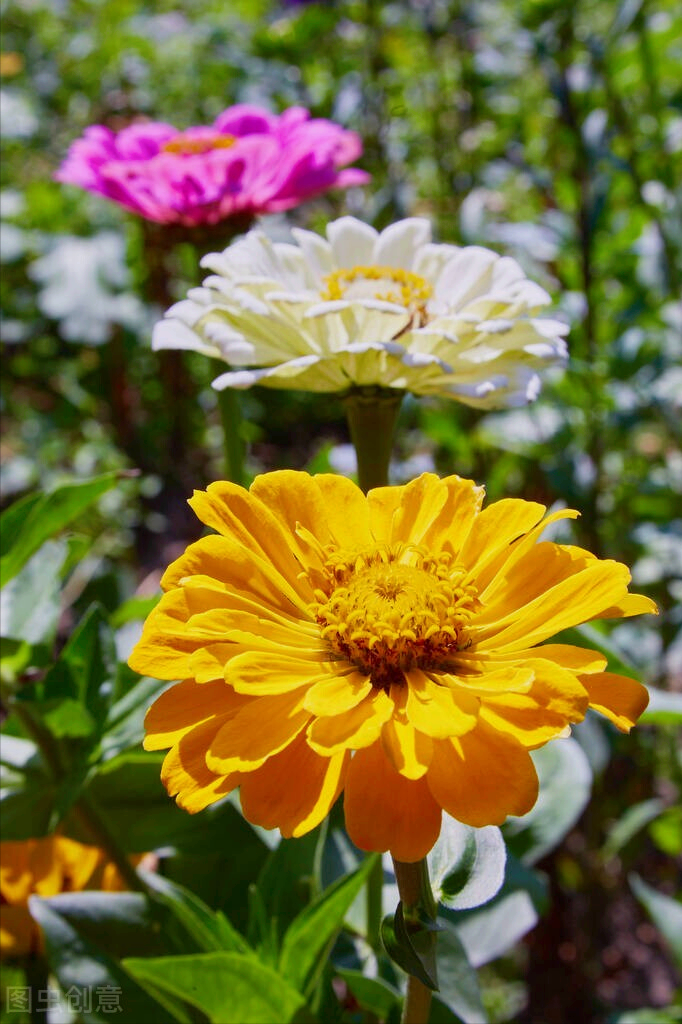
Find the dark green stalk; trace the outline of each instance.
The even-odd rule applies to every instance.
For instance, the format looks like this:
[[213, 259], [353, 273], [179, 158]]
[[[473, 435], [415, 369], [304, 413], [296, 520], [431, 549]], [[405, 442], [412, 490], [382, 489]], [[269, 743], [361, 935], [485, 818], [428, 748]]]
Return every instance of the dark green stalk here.
[[[240, 396], [233, 388], [229, 388], [216, 393], [222, 427], [225, 474], [226, 479], [244, 486], [244, 464], [246, 449], [246, 445], [241, 433], [241, 426], [243, 419]], [[225, 372], [225, 364], [216, 360], [213, 364], [217, 374]]]
[[357, 454], [359, 486], [365, 493], [372, 488], [388, 484], [388, 473], [395, 429], [403, 392], [376, 387], [355, 389], [345, 397], [344, 401], [351, 439]]
[[[430, 883], [426, 858], [414, 863], [405, 863], [393, 858], [394, 868], [402, 905], [403, 916], [408, 928], [411, 921], [418, 922], [425, 916], [435, 922], [437, 915], [437, 907]], [[401, 1024], [426, 1024], [429, 1016], [432, 992], [421, 980], [412, 975], [408, 975], [408, 981], [401, 1019]], [[434, 930], [431, 935], [435, 947], [437, 934]]]

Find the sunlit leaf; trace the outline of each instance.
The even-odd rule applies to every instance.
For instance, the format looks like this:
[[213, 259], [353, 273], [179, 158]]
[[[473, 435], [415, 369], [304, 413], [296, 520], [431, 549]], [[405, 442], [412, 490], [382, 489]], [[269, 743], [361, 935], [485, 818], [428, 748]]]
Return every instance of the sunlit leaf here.
[[11, 506], [0, 519], [0, 531], [4, 536], [4, 552], [0, 562], [0, 586], [4, 587], [20, 570], [45, 541], [60, 532], [120, 479], [120, 474], [113, 472], [88, 480], [65, 483], [38, 497], [31, 495], [23, 499], [18, 508]]

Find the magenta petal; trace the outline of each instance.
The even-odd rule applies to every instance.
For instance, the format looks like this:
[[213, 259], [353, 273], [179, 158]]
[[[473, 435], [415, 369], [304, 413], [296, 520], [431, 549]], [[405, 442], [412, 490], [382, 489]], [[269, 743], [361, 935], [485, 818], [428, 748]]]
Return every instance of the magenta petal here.
[[215, 224], [234, 215], [267, 213], [288, 209], [329, 188], [365, 184], [369, 175], [357, 169], [340, 170], [360, 155], [362, 148], [358, 135], [324, 119], [311, 119], [308, 111], [301, 107], [291, 107], [278, 116], [251, 104], [240, 104], [223, 111], [212, 126], [195, 126], [182, 131], [162, 122], [136, 122], [116, 133], [101, 125], [92, 125], [72, 145], [55, 178], [102, 195], [146, 219], [162, 223], [186, 225]]

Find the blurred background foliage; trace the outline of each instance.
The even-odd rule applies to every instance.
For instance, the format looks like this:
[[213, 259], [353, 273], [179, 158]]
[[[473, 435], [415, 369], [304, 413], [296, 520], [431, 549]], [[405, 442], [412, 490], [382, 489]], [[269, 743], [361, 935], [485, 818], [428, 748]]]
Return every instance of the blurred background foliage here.
[[[615, 626], [608, 640], [628, 670], [662, 690], [682, 690], [682, 416], [682, 174], [682, 17], [674, 0], [518, 0], [285, 3], [251, 0], [134, 3], [129, 0], [3, 0], [1, 181], [3, 504], [70, 479], [138, 468], [142, 475], [107, 490], [79, 521], [66, 553], [53, 552], [62, 589], [59, 623], [44, 646], [57, 645], [95, 599], [114, 620], [120, 653], [130, 646], [133, 615], [119, 612], [123, 601], [155, 592], [160, 570], [199, 529], [183, 509], [186, 495], [222, 474], [219, 417], [207, 359], [185, 353], [186, 389], [172, 402], [148, 339], [162, 299], [144, 255], [144, 226], [105, 200], [52, 181], [71, 141], [94, 121], [118, 128], [141, 116], [185, 126], [209, 122], [232, 102], [257, 102], [277, 111], [297, 103], [359, 132], [366, 148], [360, 164], [373, 175], [371, 187], [320, 197], [286, 216], [267, 218], [267, 231], [284, 239], [292, 222], [322, 230], [326, 221], [347, 211], [380, 227], [403, 215], [428, 215], [440, 241], [486, 245], [513, 256], [550, 291], [571, 327], [569, 369], [549, 376], [539, 400], [528, 408], [481, 415], [454, 403], [408, 399], [403, 408], [393, 474], [396, 483], [427, 469], [485, 480], [490, 498], [512, 495], [579, 508], [583, 515], [567, 538], [632, 565], [635, 584], [659, 603], [661, 617]], [[674, 728], [662, 713], [662, 724], [638, 729], [626, 742], [594, 723], [579, 735], [596, 778], [592, 802], [558, 849], [538, 860], [549, 881], [553, 907], [524, 945], [486, 971], [488, 1009], [494, 1020], [636, 1020], [616, 1012], [671, 1003], [676, 980], [668, 949], [626, 883], [629, 871], [672, 893], [680, 844], [679, 799], [681, 770]], [[354, 471], [340, 402], [310, 395], [254, 389], [243, 396], [250, 473], [281, 467]], [[163, 256], [167, 299], [179, 298], [200, 279], [196, 251], [180, 244]], [[622, 825], [625, 809], [653, 800], [644, 811]]]

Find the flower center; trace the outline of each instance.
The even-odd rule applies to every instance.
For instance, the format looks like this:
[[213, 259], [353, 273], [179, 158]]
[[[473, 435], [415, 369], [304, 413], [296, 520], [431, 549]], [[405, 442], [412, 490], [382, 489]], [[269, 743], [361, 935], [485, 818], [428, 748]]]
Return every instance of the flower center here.
[[345, 298], [373, 298], [402, 305], [414, 312], [424, 311], [424, 305], [432, 293], [432, 288], [428, 281], [419, 275], [403, 269], [379, 265], [377, 266], [358, 266], [338, 270], [323, 278], [325, 288], [320, 295], [326, 302]]
[[361, 671], [371, 675], [374, 686], [386, 689], [393, 683], [404, 683], [403, 672], [414, 668], [433, 671], [446, 671], [452, 668], [456, 653], [468, 645], [466, 627], [478, 604], [475, 589], [466, 579], [465, 569], [454, 564], [447, 553], [435, 558], [417, 547], [399, 545], [343, 557], [330, 558], [326, 568], [330, 584], [327, 593], [315, 591], [320, 600], [311, 608], [324, 638], [334, 653], [352, 663]]
[[236, 140], [234, 136], [217, 132], [210, 129], [205, 129], [200, 131], [196, 130], [177, 134], [161, 146], [161, 151], [184, 155], [192, 155], [203, 154], [216, 149], [230, 148], [234, 145]]

